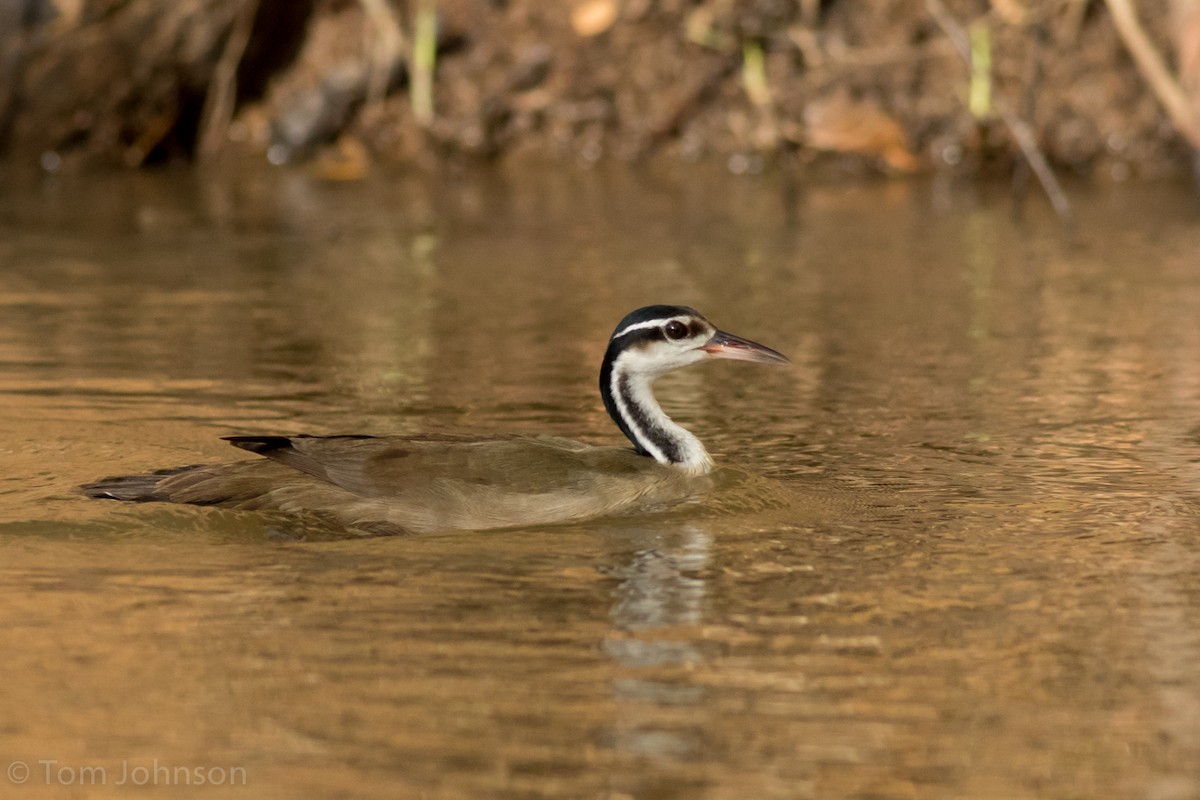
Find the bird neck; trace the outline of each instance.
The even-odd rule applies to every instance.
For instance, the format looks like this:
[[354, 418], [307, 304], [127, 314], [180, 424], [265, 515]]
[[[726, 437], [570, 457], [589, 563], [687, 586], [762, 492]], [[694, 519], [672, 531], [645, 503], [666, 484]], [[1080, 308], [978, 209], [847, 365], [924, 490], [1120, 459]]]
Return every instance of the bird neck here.
[[600, 390], [606, 409], [616, 424], [632, 443], [639, 454], [651, 457], [660, 463], [679, 467], [689, 472], [701, 474], [711, 471], [713, 464], [712, 459], [699, 439], [672, 420], [662, 409], [653, 395], [652, 385], [658, 374], [637, 369], [632, 358], [611, 345], [601, 367]]

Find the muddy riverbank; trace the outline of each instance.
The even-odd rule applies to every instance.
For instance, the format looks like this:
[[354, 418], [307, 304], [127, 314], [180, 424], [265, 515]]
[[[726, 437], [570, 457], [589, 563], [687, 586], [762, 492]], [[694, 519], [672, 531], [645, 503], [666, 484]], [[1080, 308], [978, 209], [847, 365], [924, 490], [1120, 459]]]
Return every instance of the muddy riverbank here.
[[[753, 171], [774, 164], [849, 172], [1008, 169], [1018, 160], [1017, 138], [1003, 115], [1018, 118], [1053, 165], [1062, 172], [1121, 177], [1181, 169], [1188, 163], [1188, 147], [1128, 50], [1109, 3], [1068, 0], [1052, 3], [897, 0], [871, 4], [829, 0], [581, 0], [575, 4], [484, 0], [302, 0], [198, 0], [169, 4], [132, 0], [0, 0], [0, 146], [9, 159], [55, 171], [99, 162], [138, 166], [201, 159], [234, 149], [280, 162], [316, 159], [329, 177], [360, 177], [376, 162], [429, 163], [446, 159], [550, 159], [584, 163], [652, 157], [722, 161], [735, 171]], [[1155, 52], [1177, 71], [1182, 89], [1196, 85], [1196, 2], [1142, 2], [1138, 22]], [[955, 25], [970, 49], [966, 61], [955, 47]]]

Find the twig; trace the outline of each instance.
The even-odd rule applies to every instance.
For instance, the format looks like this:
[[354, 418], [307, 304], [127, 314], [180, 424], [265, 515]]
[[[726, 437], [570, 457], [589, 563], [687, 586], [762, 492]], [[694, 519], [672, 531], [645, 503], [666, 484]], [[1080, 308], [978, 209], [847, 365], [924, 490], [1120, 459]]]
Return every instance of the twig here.
[[[1072, 217], [1070, 204], [1050, 165], [1038, 145], [1029, 125], [1016, 114], [1002, 96], [993, 97], [993, 106], [998, 113], [1046, 194], [1054, 210], [1063, 221], [1070, 221]], [[971, 68], [971, 41], [966, 31], [949, 12], [941, 0], [926, 0], [927, 10], [958, 52], [960, 58]]]
[[401, 22], [391, 4], [385, 0], [358, 0], [371, 25], [366, 26], [367, 47], [370, 51], [368, 62], [370, 70], [365, 107], [369, 110], [377, 106], [387, 94], [398, 55], [404, 47], [404, 38]]
[[[1026, 67], [1024, 102], [1022, 112], [1025, 119], [1033, 119], [1036, 114], [1036, 105], [1044, 73], [1042, 61], [1047, 34], [1046, 24], [1041, 19], [1032, 23], [1032, 33], [1028, 59]], [[1012, 191], [1018, 214], [1023, 213], [1024, 200], [1027, 196], [1030, 173], [1028, 161], [1022, 160], [1016, 163], [1012, 180]]]
[[203, 108], [198, 139], [197, 155], [202, 160], [209, 159], [218, 153], [225, 142], [236, 104], [237, 71], [250, 39], [259, 4], [258, 0], [245, 0], [234, 22], [221, 55], [213, 72]]
[[1148, 83], [1180, 134], [1196, 149], [1200, 150], [1200, 115], [1192, 105], [1183, 89], [1167, 67], [1159, 53], [1139, 23], [1134, 10], [1127, 0], [1105, 0], [1115, 27], [1143, 77]]

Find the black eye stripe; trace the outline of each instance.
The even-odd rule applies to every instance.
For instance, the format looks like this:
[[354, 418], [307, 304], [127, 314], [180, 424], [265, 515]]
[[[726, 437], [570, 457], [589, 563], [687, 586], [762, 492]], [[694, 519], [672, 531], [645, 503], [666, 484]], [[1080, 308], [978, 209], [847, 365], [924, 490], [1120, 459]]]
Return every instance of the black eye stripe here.
[[706, 337], [712, 333], [711, 327], [702, 319], [693, 318], [689, 319], [667, 319], [650, 321], [615, 332], [610, 341], [614, 344], [619, 342], [621, 347], [638, 347], [650, 342], [680, 341], [686, 339]]
[[620, 338], [624, 347], [636, 347], [648, 342], [659, 341], [665, 341], [666, 337], [661, 327], [654, 327], [629, 332]]

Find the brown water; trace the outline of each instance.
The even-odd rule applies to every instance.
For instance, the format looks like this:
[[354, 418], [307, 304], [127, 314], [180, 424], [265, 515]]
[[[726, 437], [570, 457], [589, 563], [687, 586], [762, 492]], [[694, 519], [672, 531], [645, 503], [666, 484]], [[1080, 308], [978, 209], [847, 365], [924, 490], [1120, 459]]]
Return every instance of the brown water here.
[[[1026, 222], [1014, 221], [1004, 192], [889, 184], [785, 191], [769, 180], [566, 172], [555, 175], [465, 175], [328, 186], [282, 172], [203, 179], [171, 174], [10, 184], [0, 198], [0, 733], [0, 796], [546, 798], [1198, 798], [1200, 783], [1200, 209], [1182, 188], [1155, 184], [1080, 195], [1078, 232], [1065, 236], [1036, 202]], [[554, 528], [351, 541], [281, 542], [252, 514], [84, 500], [71, 487], [101, 475], [236, 456], [217, 437], [234, 432], [544, 432], [616, 444], [593, 383], [606, 336], [624, 312], [647, 302], [691, 303], [724, 327], [788, 352], [790, 371], [717, 363], [663, 380], [663, 402], [717, 454], [788, 486], [797, 502], [765, 514], [696, 513], [625, 518]]]

